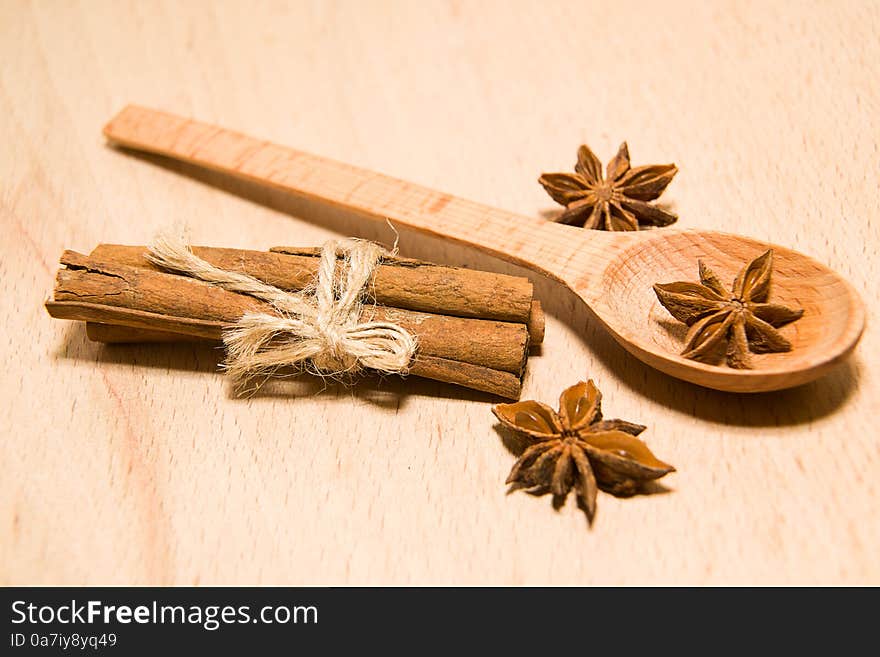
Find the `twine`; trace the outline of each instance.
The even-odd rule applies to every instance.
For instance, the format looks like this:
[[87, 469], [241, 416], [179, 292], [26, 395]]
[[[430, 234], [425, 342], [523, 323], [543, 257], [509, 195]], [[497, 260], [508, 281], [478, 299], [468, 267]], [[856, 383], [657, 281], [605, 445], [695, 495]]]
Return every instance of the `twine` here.
[[373, 242], [352, 239], [329, 241], [322, 246], [317, 277], [310, 287], [296, 293], [286, 291], [247, 275], [218, 268], [195, 255], [183, 240], [160, 235], [149, 249], [148, 259], [162, 268], [189, 276], [226, 290], [251, 296], [271, 304], [276, 313], [247, 313], [222, 333], [227, 353], [224, 369], [236, 380], [245, 380], [254, 376], [270, 376], [280, 368], [292, 367], [320, 376], [340, 379], [366, 368], [389, 374], [406, 374], [417, 346], [415, 337], [398, 325], [388, 322], [360, 321], [368, 285], [381, 258], [389, 252]]

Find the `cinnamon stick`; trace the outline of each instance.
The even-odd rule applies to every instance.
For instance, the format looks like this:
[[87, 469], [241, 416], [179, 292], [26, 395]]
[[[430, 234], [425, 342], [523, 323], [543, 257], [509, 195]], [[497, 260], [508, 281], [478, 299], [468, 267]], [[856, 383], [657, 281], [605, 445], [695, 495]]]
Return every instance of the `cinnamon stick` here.
[[[50, 314], [55, 317], [161, 330], [216, 339], [224, 326], [232, 324], [247, 312], [275, 312], [268, 304], [248, 296], [227, 291], [187, 277], [115, 263], [66, 250], [60, 261], [68, 268], [59, 270], [53, 300], [46, 304]], [[420, 354], [507, 372], [521, 376], [528, 353], [528, 334], [524, 324], [446, 316], [380, 306], [365, 306], [363, 320], [389, 321], [399, 325], [418, 337]]]
[[[410, 259], [388, 256], [376, 269], [372, 283], [368, 288], [374, 302], [382, 305], [434, 314], [522, 323], [527, 326], [531, 344], [541, 344], [544, 336], [544, 316], [539, 302], [533, 300], [533, 285], [525, 278], [494, 273], [438, 265]], [[227, 270], [245, 273], [282, 289], [300, 290], [312, 282], [317, 272], [319, 249], [292, 247], [274, 247], [270, 252], [210, 247], [191, 247], [194, 253], [214, 266]], [[109, 244], [101, 244], [92, 251], [91, 257], [134, 267], [161, 270], [146, 259], [147, 247]]]
[[[457, 361], [418, 354], [410, 368], [410, 374], [457, 385], [493, 394], [510, 399], [518, 399], [521, 391], [521, 378], [513, 373], [491, 369]], [[110, 344], [121, 344], [189, 341], [194, 342], [216, 342], [220, 341], [189, 334], [175, 333], [153, 329], [143, 329], [92, 322], [87, 322], [87, 335], [90, 340]]]

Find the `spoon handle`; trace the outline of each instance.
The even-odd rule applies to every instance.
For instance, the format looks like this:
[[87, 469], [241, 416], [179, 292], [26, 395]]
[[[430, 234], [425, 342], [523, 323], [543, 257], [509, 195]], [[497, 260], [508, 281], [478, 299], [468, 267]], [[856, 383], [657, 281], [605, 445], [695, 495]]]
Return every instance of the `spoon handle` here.
[[152, 153], [200, 166], [287, 192], [296, 196], [344, 208], [370, 219], [390, 222], [471, 246], [560, 280], [576, 280], [579, 273], [566, 271], [576, 255], [586, 247], [595, 258], [613, 251], [610, 243], [593, 241], [586, 244], [580, 239], [579, 231], [537, 218], [527, 217], [453, 196], [385, 175], [246, 136], [236, 132], [143, 107], [127, 106], [104, 127], [104, 134], [113, 143], [126, 148]]

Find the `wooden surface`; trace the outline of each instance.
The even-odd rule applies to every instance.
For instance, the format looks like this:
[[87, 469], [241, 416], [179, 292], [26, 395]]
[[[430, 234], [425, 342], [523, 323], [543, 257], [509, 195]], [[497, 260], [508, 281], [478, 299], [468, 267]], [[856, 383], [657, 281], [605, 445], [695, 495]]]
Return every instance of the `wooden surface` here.
[[[637, 4], [348, 2], [257, 6], [247, 3], [9, 3], [0, 4], [0, 213], [4, 234], [0, 272], [5, 329], [0, 349], [0, 436], [0, 583], [358, 583], [576, 584], [699, 583], [880, 583], [880, 452], [874, 424], [880, 411], [876, 328], [880, 106], [877, 3], [743, 3]], [[553, 402], [563, 386], [589, 376], [603, 389], [605, 414], [650, 425], [644, 437], [656, 455], [679, 469], [664, 480], [669, 492], [623, 500], [601, 494], [592, 530], [572, 501], [557, 513], [549, 498], [507, 493], [503, 481], [515, 458], [496, 429], [489, 398], [426, 381], [368, 381], [351, 390], [302, 381], [277, 382], [252, 399], [236, 399], [216, 369], [217, 352], [193, 345], [102, 347], [87, 341], [84, 329], [49, 319], [42, 308], [63, 248], [87, 251], [100, 242], [145, 243], [161, 227], [186, 224], [195, 243], [263, 249], [280, 243], [311, 244], [341, 233], [391, 241], [390, 230], [223, 178], [105, 148], [101, 125], [129, 101], [192, 116], [530, 216], [558, 211], [535, 180], [540, 172], [567, 168], [584, 140], [605, 160], [627, 138], [635, 164], [675, 161], [681, 171], [664, 196], [680, 215], [679, 227], [734, 231], [800, 250], [849, 278], [869, 307], [867, 332], [852, 358], [825, 378], [801, 388], [752, 397], [709, 391], [658, 374], [623, 351], [563, 286], [535, 276], [536, 290], [549, 314], [546, 341], [527, 374], [524, 397]], [[523, 271], [468, 249], [402, 231], [402, 255], [515, 273]]]

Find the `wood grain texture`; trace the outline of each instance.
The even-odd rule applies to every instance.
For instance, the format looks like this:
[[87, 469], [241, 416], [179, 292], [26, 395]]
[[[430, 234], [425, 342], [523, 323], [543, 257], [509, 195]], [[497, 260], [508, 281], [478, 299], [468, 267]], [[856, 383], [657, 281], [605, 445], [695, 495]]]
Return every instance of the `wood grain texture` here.
[[[6, 328], [0, 349], [0, 382], [7, 393], [0, 420], [0, 583], [880, 583], [880, 456], [872, 425], [880, 410], [880, 383], [875, 372], [880, 338], [873, 315], [853, 357], [819, 381], [792, 390], [747, 397], [701, 389], [651, 370], [622, 350], [570, 292], [543, 277], [531, 278], [548, 314], [547, 337], [526, 378], [524, 395], [552, 403], [562, 387], [588, 376], [598, 381], [606, 414], [648, 424], [645, 442], [679, 469], [664, 481], [671, 492], [623, 501], [602, 494], [593, 530], [572, 503], [555, 513], [548, 499], [506, 493], [503, 481], [515, 457], [495, 429], [487, 398], [438, 384], [385, 381], [343, 390], [304, 380], [279, 382], [252, 399], [235, 399], [217, 370], [217, 350], [191, 345], [97, 347], [78, 329], [47, 319], [41, 304], [52, 289], [56, 257], [66, 246], [84, 250], [99, 242], [146, 243], [160, 227], [186, 222], [195, 243], [260, 249], [269, 244], [317, 244], [337, 234], [393, 241], [389, 229], [240, 181], [107, 149], [98, 130], [122, 106], [132, 101], [259, 135], [538, 220], [558, 210], [535, 181], [540, 171], [564, 168], [584, 140], [605, 160], [627, 138], [635, 161], [675, 161], [681, 170], [667, 192], [683, 227], [737, 232], [799, 250], [848, 277], [869, 307], [878, 307], [878, 178], [880, 18], [876, 3], [605, 3], [298, 3], [285, 7], [244, 3], [50, 3], [13, 1], [0, 4], [0, 220], [4, 229], [0, 275]], [[401, 230], [402, 255], [517, 274], [523, 270], [471, 250]]]

